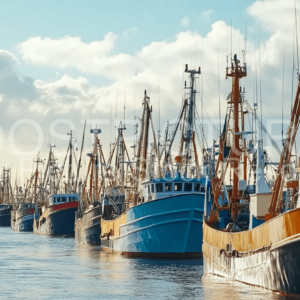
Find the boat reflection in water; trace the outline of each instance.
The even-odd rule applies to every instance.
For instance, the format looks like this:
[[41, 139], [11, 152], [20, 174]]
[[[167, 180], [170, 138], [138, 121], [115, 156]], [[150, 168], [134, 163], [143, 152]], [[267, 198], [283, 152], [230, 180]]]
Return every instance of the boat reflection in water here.
[[201, 281], [201, 285], [203, 289], [203, 299], [212, 299], [233, 300], [237, 300], [244, 299], [242, 300], [265, 299], [277, 300], [286, 299], [296, 299], [284, 297], [278, 293], [273, 292], [269, 290], [262, 288], [244, 284], [224, 277], [214, 275], [207, 273], [202, 276]]

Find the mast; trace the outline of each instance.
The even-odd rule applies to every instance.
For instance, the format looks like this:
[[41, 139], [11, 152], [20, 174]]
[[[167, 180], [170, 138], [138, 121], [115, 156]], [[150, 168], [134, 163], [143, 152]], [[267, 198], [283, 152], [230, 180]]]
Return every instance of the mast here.
[[292, 112], [286, 140], [284, 146], [281, 156], [277, 171], [277, 174], [273, 190], [269, 211], [265, 216], [265, 220], [267, 221], [279, 214], [281, 210], [283, 190], [286, 175], [289, 171], [290, 165], [290, 161], [292, 150], [295, 140], [299, 125], [300, 119], [300, 78], [298, 75], [298, 85]]
[[77, 168], [77, 171], [75, 184], [75, 188], [74, 192], [76, 193], [77, 189], [77, 184], [79, 176], [80, 169], [81, 165], [81, 161], [83, 148], [85, 136], [86, 120], [85, 121], [83, 133], [81, 148], [79, 160]]
[[71, 132], [66, 134], [70, 135], [69, 146], [69, 150], [70, 150], [69, 154], [69, 158], [68, 175], [68, 193], [72, 193], [72, 156], [73, 152], [72, 154], [73, 149], [72, 140], [72, 130], [69, 131]]
[[231, 63], [231, 68], [227, 67], [226, 72], [226, 77], [232, 77], [232, 88], [231, 99], [230, 101], [233, 105], [233, 116], [234, 120], [233, 133], [233, 143], [231, 149], [231, 169], [233, 173], [233, 184], [232, 195], [230, 201], [232, 208], [232, 219], [236, 219], [235, 218], [238, 212], [238, 207], [237, 202], [240, 200], [238, 187], [239, 181], [239, 163], [241, 158], [242, 152], [239, 145], [241, 134], [239, 128], [239, 109], [241, 102], [239, 83], [239, 80], [247, 75], [246, 71], [246, 67], [241, 68], [239, 64], [241, 62], [237, 59], [237, 55], [235, 53], [234, 59]]
[[38, 200], [36, 199], [37, 197], [36, 192], [37, 194], [37, 183], [39, 171], [38, 168], [39, 163], [42, 163], [42, 161], [39, 157], [39, 152], [37, 155], [37, 160], [35, 161], [36, 163], [35, 181], [34, 184], [34, 192], [33, 194], [35, 203]]
[[[248, 158], [246, 148], [247, 150], [246, 139], [247, 138], [243, 137], [243, 145], [245, 152], [244, 150], [243, 157], [243, 177], [246, 182], [247, 182], [247, 160]], [[245, 86], [241, 94], [242, 98], [241, 108], [242, 120], [242, 132], [245, 132], [245, 115], [248, 112], [243, 110], [245, 94]]]
[[119, 144], [117, 149], [118, 151], [117, 155], [118, 157], [118, 168], [120, 172], [120, 181], [123, 186], [124, 186], [124, 149], [124, 145], [123, 130], [127, 129], [124, 127], [122, 127], [122, 123], [121, 123], [119, 128], [118, 129], [118, 133], [119, 137], [118, 142]]
[[198, 70], [190, 70], [188, 69], [188, 65], [186, 64], [185, 72], [190, 74], [190, 87], [187, 89], [190, 89], [190, 95], [189, 100], [186, 126], [185, 139], [185, 151], [186, 161], [185, 172], [185, 176], [187, 176], [187, 166], [190, 161], [190, 159], [191, 155], [190, 155], [192, 144], [193, 132], [195, 116], [195, 98], [197, 91], [196, 93], [195, 86], [195, 75], [200, 74], [201, 74], [200, 66]]
[[[239, 209], [239, 200], [243, 199], [239, 194], [239, 164], [242, 154], [239, 144], [241, 138], [244, 132], [239, 132], [239, 109], [241, 102], [239, 83], [239, 80], [247, 75], [246, 68], [246, 64], [242, 67], [238, 64], [241, 62], [237, 59], [237, 55], [235, 53], [234, 59], [231, 63], [231, 67], [226, 67], [226, 78], [232, 77], [232, 88], [230, 101], [227, 102], [232, 107], [228, 110], [233, 113], [232, 142], [228, 156], [225, 152], [226, 149], [228, 129], [230, 117], [230, 113], [226, 115], [225, 123], [222, 135], [220, 136], [219, 155], [215, 175], [211, 180], [213, 199], [209, 222], [214, 224], [218, 219], [218, 210], [227, 210], [231, 209], [231, 217], [234, 221], [238, 213]], [[218, 203], [219, 196], [222, 194], [222, 188], [229, 162], [231, 166], [230, 175], [232, 170], [233, 174], [233, 184], [232, 191], [229, 195], [229, 199], [230, 207], [227, 204], [221, 207]], [[225, 158], [227, 158], [225, 166], [222, 165]], [[220, 168], [220, 177], [218, 177], [218, 171]], [[214, 211], [215, 206], [218, 209]]]
[[140, 179], [144, 179], [146, 175], [146, 161], [147, 155], [148, 135], [150, 112], [149, 104], [148, 102], [150, 99], [147, 95], [146, 89], [144, 93], [143, 104], [143, 111], [141, 123], [141, 127], [139, 140], [138, 145], [136, 158], [137, 158], [136, 164], [136, 168], [135, 173], [137, 185], [137, 190], [140, 180]]
[[55, 176], [56, 171], [55, 160], [52, 149], [56, 145], [52, 145], [50, 144], [48, 145], [50, 149], [50, 153], [49, 158], [50, 156], [49, 170], [50, 188], [50, 195], [55, 194], [57, 190], [55, 184]]
[[100, 145], [98, 135], [99, 134], [101, 133], [101, 129], [95, 128], [96, 129], [91, 129], [91, 131], [90, 132], [94, 134], [94, 149], [92, 155], [92, 162], [94, 166], [92, 169], [91, 176], [93, 183], [91, 187], [93, 190], [90, 191], [91, 198], [91, 202], [93, 203], [97, 201], [99, 199], [97, 199], [99, 171], [99, 157], [97, 149], [98, 149], [98, 144], [100, 148]]
[[[148, 140], [149, 124], [150, 118], [150, 114], [151, 110], [149, 109], [148, 102], [147, 103], [147, 107], [145, 121], [145, 125], [143, 139], [143, 146], [142, 163], [142, 167], [141, 180], [145, 179], [146, 175], [147, 154]], [[148, 98], [145, 90], [145, 95], [149, 100], [149, 96]]]

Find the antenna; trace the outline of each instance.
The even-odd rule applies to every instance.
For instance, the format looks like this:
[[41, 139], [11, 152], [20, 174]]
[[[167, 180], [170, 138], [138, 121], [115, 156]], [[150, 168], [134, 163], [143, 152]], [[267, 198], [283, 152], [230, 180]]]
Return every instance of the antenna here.
[[[259, 67], [260, 83], [260, 100], [261, 110], [260, 108], [261, 114], [261, 118], [260, 122], [262, 123], [263, 122], [262, 115], [262, 108], [263, 110], [262, 104], [262, 100], [261, 85], [261, 67], [260, 52], [260, 41], [258, 36], [259, 48]], [[263, 139], [262, 125], [261, 128], [261, 139]]]
[[246, 63], [246, 54], [247, 40], [247, 21], [246, 19], [245, 34], [245, 38], [244, 53], [244, 67]]
[[[117, 85], [116, 87], [116, 97], [115, 112], [115, 123], [114, 121], [115, 125], [114, 123], [115, 127], [114, 125], [115, 129], [116, 129], [116, 125], [117, 111]], [[116, 137], [116, 130], [115, 131], [115, 139]]]
[[124, 125], [124, 129], [126, 127], [125, 122], [125, 117], [126, 103], [126, 90], [127, 92], [126, 85], [126, 80], [125, 83], [125, 91], [124, 106], [124, 123], [123, 121]]
[[283, 58], [283, 73], [282, 88], [282, 142], [283, 140], [283, 121], [284, 107], [283, 103], [284, 99], [284, 75], [285, 67], [284, 69], [285, 65], [285, 47], [284, 45]]
[[231, 62], [232, 60], [232, 13], [231, 16], [231, 54], [230, 52], [231, 58]]

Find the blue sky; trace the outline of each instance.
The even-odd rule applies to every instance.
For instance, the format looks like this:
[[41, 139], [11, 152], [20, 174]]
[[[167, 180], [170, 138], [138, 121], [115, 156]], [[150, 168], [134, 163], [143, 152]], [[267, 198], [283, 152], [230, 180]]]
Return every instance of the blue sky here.
[[[152, 1], [138, 1], [134, 0], [122, 1], [104, 1], [94, 0], [84, 1], [64, 0], [44, 1], [38, 0], [14, 1], [1, 1], [0, 35], [1, 47], [18, 55], [16, 48], [18, 44], [33, 36], [50, 37], [54, 39], [60, 38], [66, 35], [81, 37], [82, 41], [88, 43], [100, 39], [109, 32], [113, 32], [119, 36], [114, 49], [114, 53], [124, 52], [129, 54], [133, 54], [154, 41], [172, 41], [179, 32], [185, 30], [195, 31], [204, 36], [210, 31], [212, 23], [218, 20], [224, 20], [230, 24], [232, 18], [233, 26], [244, 32], [246, 22], [250, 28], [256, 25], [246, 12], [247, 7], [255, 1], [246, 0], [240, 1], [236, 0], [226, 1], [180, 1], [176, 0]], [[50, 67], [42, 69], [22, 62], [20, 70], [29, 76], [38, 77], [44, 80], [54, 79], [55, 70]], [[88, 74], [89, 79], [96, 83], [98, 79]], [[184, 26], [181, 21], [185, 18], [189, 19], [188, 24]], [[69, 70], [74, 75], [80, 75], [76, 70]], [[253, 38], [253, 32], [249, 31], [248, 36]]]
[[[241, 83], [246, 87], [248, 100], [251, 104], [255, 98], [254, 87], [255, 78], [262, 81], [262, 90], [264, 122], [267, 127], [267, 119], [281, 122], [282, 95], [284, 94], [284, 117], [289, 118], [291, 98], [292, 73], [295, 81], [295, 69], [292, 65], [295, 44], [294, 27], [295, 22], [294, 1], [278, 0], [186, 1], [170, 0], [156, 1], [82, 1], [70, 0], [50, 1], [32, 0], [0, 1], [0, 102], [1, 112], [0, 147], [2, 151], [0, 164], [9, 160], [18, 164], [21, 158], [19, 154], [10, 148], [8, 136], [13, 125], [21, 119], [32, 119], [44, 134], [41, 152], [47, 153], [47, 142], [54, 141], [63, 154], [67, 141], [61, 138], [72, 124], [77, 139], [81, 138], [84, 119], [90, 119], [102, 129], [101, 137], [105, 140], [106, 150], [112, 141], [114, 127], [123, 114], [123, 107], [126, 102], [126, 116], [131, 119], [126, 122], [133, 128], [135, 115], [139, 116], [140, 101], [146, 88], [150, 95], [153, 108], [154, 122], [158, 120], [159, 106], [163, 131], [167, 120], [174, 123], [182, 103], [182, 89], [185, 78], [183, 72], [184, 64], [188, 63], [192, 67], [202, 66], [202, 74], [197, 87], [203, 94], [203, 101], [209, 116], [208, 123], [215, 122], [219, 128], [218, 107], [218, 72], [220, 76], [221, 113], [223, 118], [226, 110], [226, 98], [231, 89], [230, 80], [225, 80], [226, 57], [230, 51], [227, 47], [232, 30], [233, 42], [233, 53], [240, 54], [244, 47], [246, 22], [247, 26], [247, 51], [248, 75]], [[34, 149], [38, 141], [35, 129], [29, 124], [18, 127], [15, 133], [16, 145], [28, 151]], [[283, 85], [282, 64], [285, 51], [285, 72]], [[132, 143], [132, 130], [127, 130], [128, 143]], [[206, 132], [211, 140], [218, 132]], [[65, 124], [55, 125], [57, 120], [64, 120]], [[300, 8], [300, 0], [296, 0], [296, 6]], [[33, 155], [25, 155], [31, 162]], [[281, 135], [276, 137], [280, 144]]]

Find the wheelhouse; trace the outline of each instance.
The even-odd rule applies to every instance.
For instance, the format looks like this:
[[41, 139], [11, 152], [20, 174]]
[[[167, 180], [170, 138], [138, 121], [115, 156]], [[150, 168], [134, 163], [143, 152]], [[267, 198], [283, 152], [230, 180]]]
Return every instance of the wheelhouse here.
[[142, 183], [143, 201], [149, 201], [167, 197], [174, 196], [181, 194], [195, 193], [204, 194], [205, 192], [205, 186], [206, 178], [181, 178], [179, 174], [175, 177], [154, 179], [147, 180]]
[[37, 206], [37, 204], [35, 203], [19, 203], [19, 205], [18, 210], [20, 211], [32, 208], [36, 208]]
[[79, 200], [79, 195], [77, 194], [58, 194], [54, 195], [51, 195], [49, 198], [49, 205], [56, 205], [69, 202], [75, 202]]

